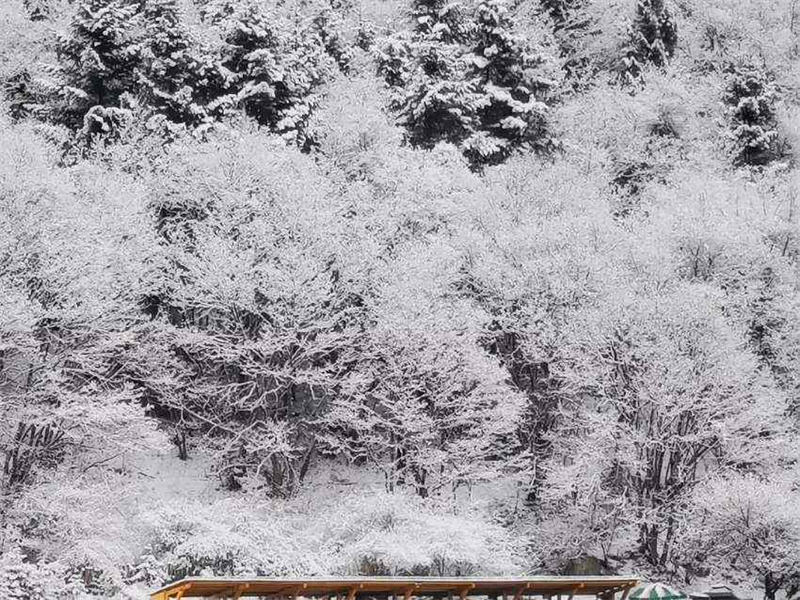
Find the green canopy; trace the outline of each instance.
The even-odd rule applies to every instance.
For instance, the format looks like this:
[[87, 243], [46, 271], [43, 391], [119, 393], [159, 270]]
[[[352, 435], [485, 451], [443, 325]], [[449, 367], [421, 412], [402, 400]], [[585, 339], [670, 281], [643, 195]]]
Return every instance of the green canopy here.
[[628, 596], [628, 600], [683, 600], [688, 598], [687, 595], [668, 586], [658, 583], [653, 584], [646, 584], [638, 586], [631, 590]]

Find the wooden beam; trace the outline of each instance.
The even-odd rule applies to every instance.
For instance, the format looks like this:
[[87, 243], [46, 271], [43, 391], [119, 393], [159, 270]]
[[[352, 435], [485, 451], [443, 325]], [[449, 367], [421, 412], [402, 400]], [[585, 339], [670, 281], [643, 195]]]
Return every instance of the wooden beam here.
[[[527, 577], [465, 578], [423, 577], [359, 577], [288, 579], [262, 577], [248, 580], [232, 578], [190, 578], [167, 585], [151, 593], [149, 600], [182, 600], [190, 596], [215, 597], [236, 595], [236, 585], [250, 584], [242, 596], [270, 596], [275, 600], [280, 597], [305, 595], [320, 600], [358, 600], [358, 596], [374, 595], [384, 600], [406, 600], [406, 592], [411, 589], [409, 600], [416, 600], [420, 596], [432, 596], [444, 600], [471, 600], [474, 594], [497, 600], [504, 596], [508, 600], [542, 600], [549, 597], [553, 600], [573, 600], [579, 594], [596, 595], [598, 600], [614, 600], [611, 595], [618, 592], [617, 599], [630, 600], [630, 596], [621, 598], [626, 589], [639, 583], [634, 576], [616, 577], [588, 576], [584, 577], [532, 576]], [[184, 588], [188, 583], [192, 586], [190, 591]]]
[[304, 584], [297, 585], [297, 584], [290, 586], [278, 589], [273, 592], [267, 592], [262, 595], [269, 596], [280, 596], [285, 594], [288, 597], [294, 598], [301, 592], [307, 589], [308, 583], [302, 583]]
[[213, 599], [217, 599], [230, 598], [234, 600], [238, 600], [251, 584], [247, 583], [242, 583], [230, 587], [216, 593], [210, 597]]

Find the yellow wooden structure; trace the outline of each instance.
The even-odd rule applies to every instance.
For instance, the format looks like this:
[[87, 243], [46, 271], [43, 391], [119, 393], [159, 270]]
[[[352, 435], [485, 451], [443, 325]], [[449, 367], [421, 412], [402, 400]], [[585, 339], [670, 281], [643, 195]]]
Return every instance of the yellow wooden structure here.
[[191, 598], [209, 598], [237, 600], [242, 597], [269, 597], [280, 600], [294, 600], [301, 598], [316, 600], [411, 600], [416, 597], [453, 600], [465, 600], [479, 596], [495, 600], [529, 600], [534, 597], [544, 600], [572, 600], [574, 596], [593, 596], [601, 600], [613, 600], [616, 593], [622, 594], [620, 600], [626, 600], [629, 591], [639, 583], [638, 578], [631, 576], [531, 576], [527, 577], [461, 578], [415, 577], [364, 577], [283, 579], [277, 578], [238, 579], [232, 578], [188, 578], [173, 583], [151, 593], [151, 600], [181, 600]]

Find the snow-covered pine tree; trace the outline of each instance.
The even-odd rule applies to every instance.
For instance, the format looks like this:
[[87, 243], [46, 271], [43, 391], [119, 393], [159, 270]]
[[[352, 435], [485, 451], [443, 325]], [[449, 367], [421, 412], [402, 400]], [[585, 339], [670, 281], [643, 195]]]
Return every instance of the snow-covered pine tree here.
[[171, 122], [196, 127], [210, 118], [209, 104], [225, 92], [225, 81], [216, 55], [196, 38], [186, 25], [177, 0], [147, 0], [141, 12], [145, 33], [137, 48], [138, 64], [136, 70], [136, 82], [145, 103], [155, 111], [161, 113]]
[[535, 48], [521, 35], [514, 32], [509, 12], [504, 0], [483, 0], [476, 9], [476, 39], [472, 52], [471, 78], [480, 94], [477, 111], [477, 131], [463, 144], [463, 149], [472, 164], [496, 164], [506, 159], [514, 149], [531, 148], [542, 150], [550, 149], [553, 143], [547, 132], [547, 116], [549, 109], [545, 100], [552, 96], [556, 82], [548, 73], [549, 57], [539, 48]]
[[414, 30], [418, 35], [423, 36], [446, 43], [464, 43], [469, 39], [474, 27], [469, 18], [467, 7], [459, 2], [454, 2], [447, 0], [414, 0], [411, 11], [412, 15]]
[[452, 143], [459, 147], [474, 133], [474, 120], [479, 98], [474, 83], [469, 77], [469, 67], [466, 54], [458, 44], [428, 39], [411, 43], [410, 50], [413, 64], [404, 87], [396, 90], [392, 106], [399, 116], [399, 122], [407, 129], [409, 142], [413, 145], [424, 148], [430, 148], [443, 141]]
[[575, 4], [574, 0], [541, 0], [540, 4], [545, 10], [552, 20], [555, 29], [560, 29], [563, 25], [572, 9], [572, 5]]
[[326, 44], [312, 23], [298, 22], [275, 13], [268, 14], [254, 2], [233, 5], [231, 13], [220, 21], [226, 48], [221, 65], [230, 73], [230, 88], [220, 103], [230, 108], [240, 107], [260, 124], [291, 138], [300, 139], [305, 124], [316, 102], [316, 89], [336, 71], [336, 63], [326, 50]]
[[727, 108], [729, 125], [729, 135], [733, 144], [733, 162], [738, 165], [764, 165], [775, 159], [780, 154], [776, 112], [777, 88], [772, 78], [762, 71], [750, 66], [729, 67], [729, 77], [723, 99]]
[[431, 147], [443, 141], [459, 145], [470, 135], [473, 128], [471, 121], [477, 99], [473, 83], [469, 79], [469, 62], [464, 50], [471, 37], [474, 26], [468, 18], [466, 7], [458, 2], [448, 2], [444, 0], [416, 0], [412, 6], [413, 32], [409, 39], [402, 34], [384, 40], [379, 58], [380, 68], [390, 85], [396, 85], [392, 106], [399, 116], [399, 122], [407, 128], [410, 144], [421, 147]]
[[591, 62], [582, 50], [588, 39], [594, 36], [595, 25], [593, 16], [587, 9], [589, 5], [588, 0], [541, 0], [541, 4], [550, 18], [554, 35], [559, 49], [559, 54], [562, 60], [562, 68], [573, 87], [578, 88], [588, 85], [594, 70], [591, 66]]
[[546, 75], [549, 60], [545, 53], [514, 32], [510, 16], [502, 0], [481, 2], [472, 13], [456, 2], [445, 3], [438, 0], [420, 0], [413, 5], [414, 31], [411, 36], [395, 35], [383, 41], [378, 54], [379, 70], [395, 91], [392, 107], [408, 133], [408, 142], [417, 147], [430, 148], [441, 142], [448, 142], [457, 146], [476, 169], [503, 161], [513, 150], [528, 147], [544, 148], [550, 145], [545, 135], [547, 106], [544, 101], [554, 86], [554, 80]]
[[639, 77], [645, 65], [651, 64], [662, 68], [673, 55], [678, 41], [677, 24], [665, 0], [637, 0], [635, 14], [629, 28], [628, 40], [622, 61], [621, 76], [624, 81], [632, 81]]
[[131, 0], [81, 0], [67, 34], [60, 39], [56, 49], [59, 62], [58, 70], [62, 83], [60, 93], [65, 101], [57, 118], [69, 126], [79, 128], [83, 123], [84, 116], [93, 106], [110, 107], [119, 107], [121, 95], [134, 89], [134, 69], [137, 61], [135, 36], [138, 29], [138, 3]]
[[312, 28], [317, 34], [324, 47], [327, 54], [331, 57], [342, 72], [348, 73], [353, 59], [353, 53], [344, 35], [344, 22], [340, 15], [330, 7], [326, 6], [320, 9], [314, 16], [312, 20]]

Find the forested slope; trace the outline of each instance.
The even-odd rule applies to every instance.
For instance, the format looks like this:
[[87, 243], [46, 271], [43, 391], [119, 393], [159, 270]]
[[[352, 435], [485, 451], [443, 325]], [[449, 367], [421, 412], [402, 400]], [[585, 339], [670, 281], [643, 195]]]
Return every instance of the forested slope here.
[[0, 593], [9, 598], [141, 597], [145, 590], [188, 575], [415, 574], [448, 575], [631, 570], [689, 588], [720, 578], [772, 598], [800, 587], [799, 391], [800, 381], [800, 3], [786, 0], [3, 0], [0, 10]]

